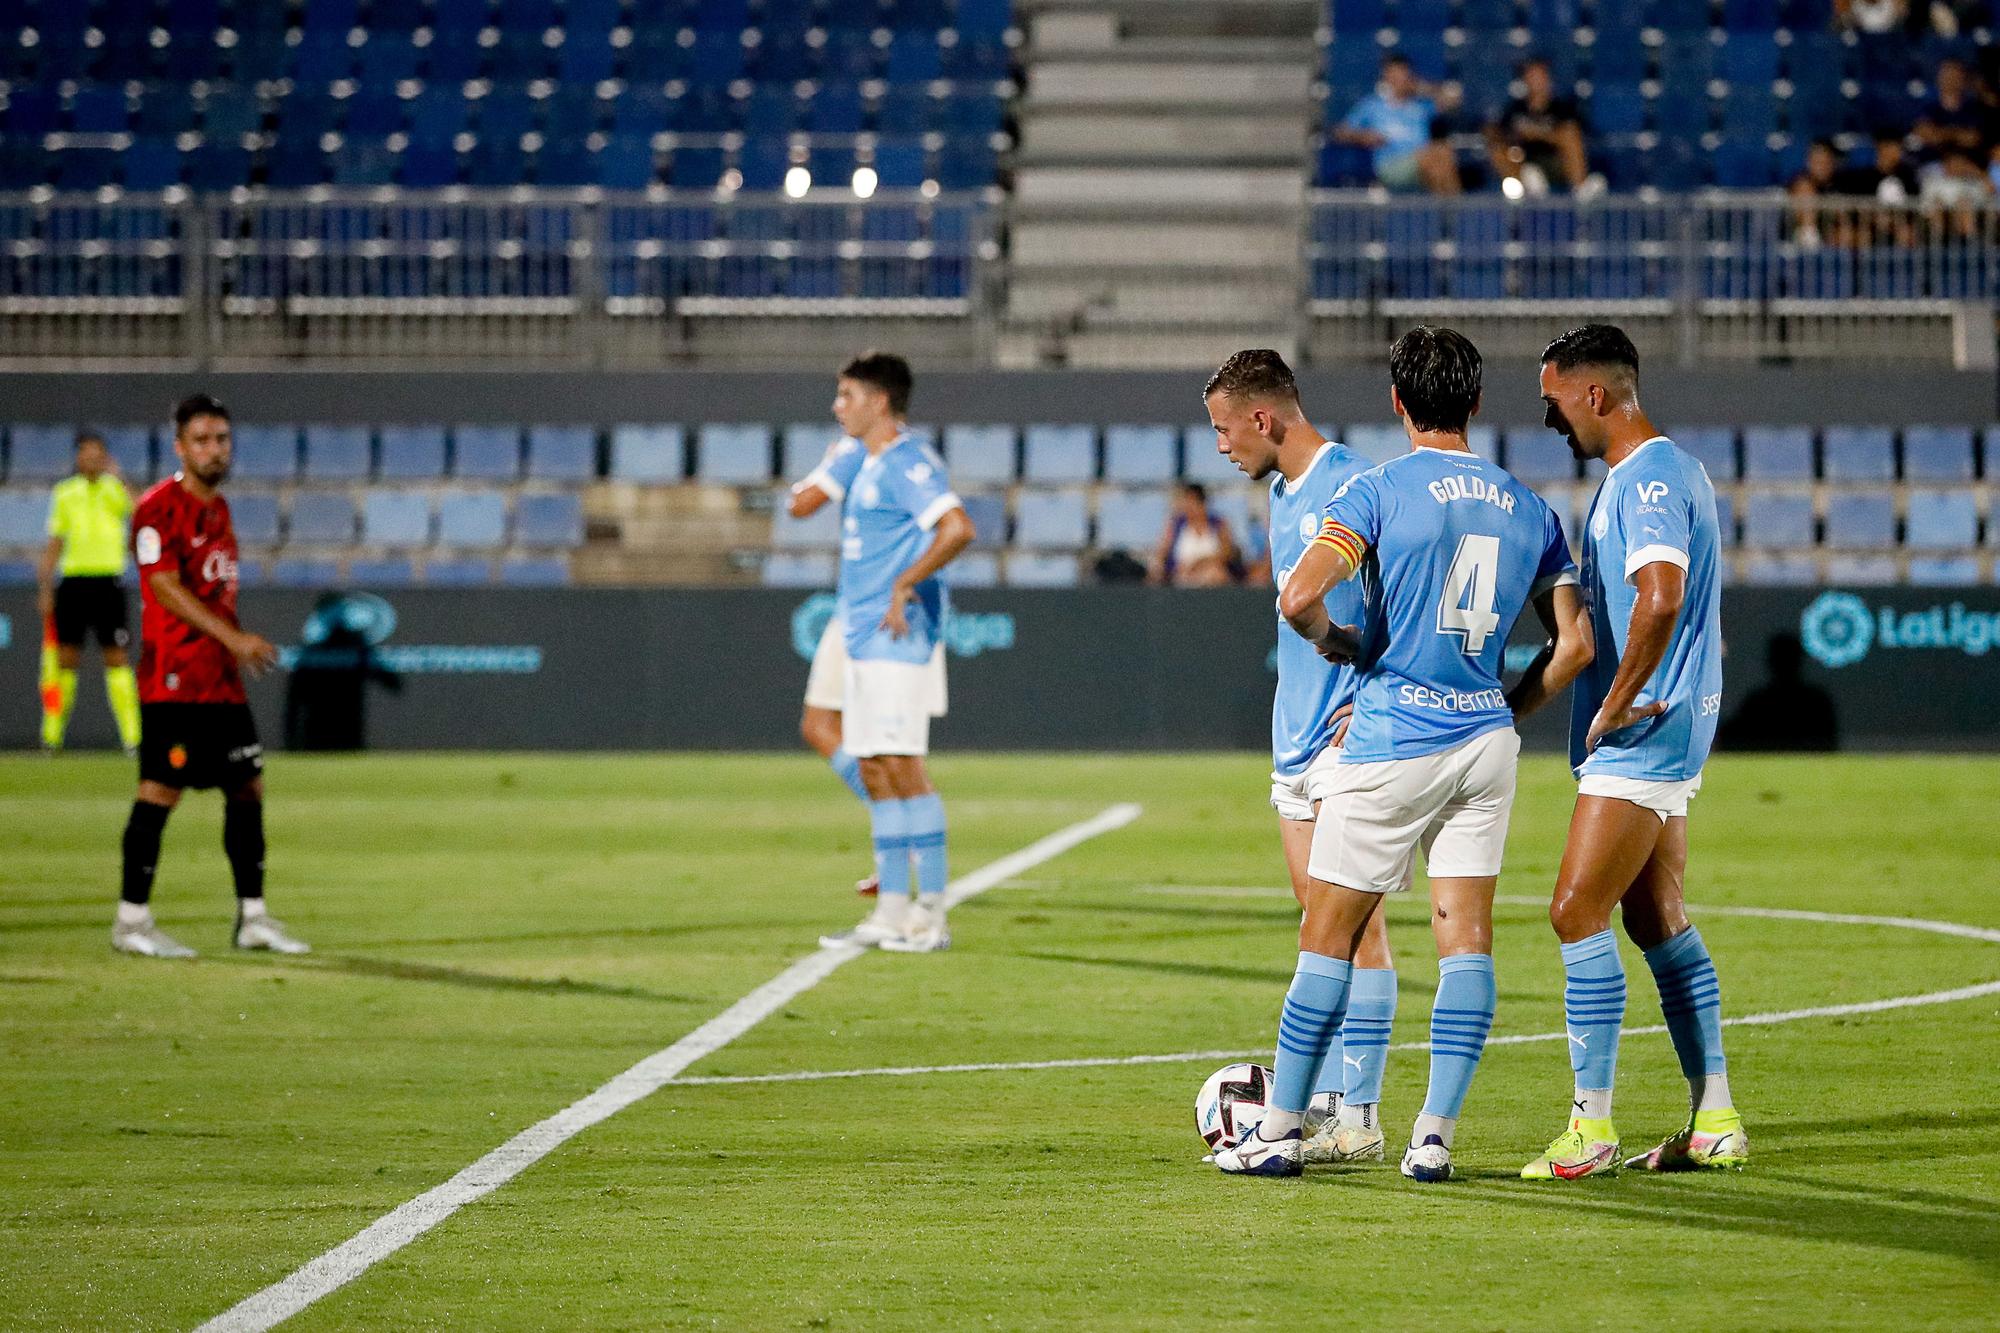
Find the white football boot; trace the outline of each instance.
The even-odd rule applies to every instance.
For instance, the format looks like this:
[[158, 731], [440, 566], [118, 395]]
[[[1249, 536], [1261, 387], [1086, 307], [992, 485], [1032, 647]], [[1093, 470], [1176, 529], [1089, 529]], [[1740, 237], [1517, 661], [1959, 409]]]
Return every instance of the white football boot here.
[[1401, 1161], [1400, 1174], [1421, 1182], [1436, 1183], [1449, 1180], [1453, 1173], [1450, 1149], [1445, 1146], [1440, 1135], [1427, 1135], [1422, 1145], [1412, 1145], [1406, 1151]]
[[149, 915], [140, 922], [118, 922], [114, 924], [111, 941], [114, 950], [138, 956], [173, 959], [185, 959], [197, 957], [196, 951], [181, 944], [161, 930]]
[[916, 953], [940, 951], [950, 948], [951, 939], [943, 903], [927, 903], [920, 899], [911, 904], [904, 918], [899, 933], [882, 941], [878, 947], [887, 952]]
[[1235, 1147], [1219, 1151], [1213, 1155], [1214, 1166], [1225, 1173], [1278, 1177], [1295, 1177], [1301, 1175], [1303, 1169], [1302, 1134], [1296, 1129], [1276, 1141], [1263, 1139], [1259, 1129], [1252, 1129]]
[[849, 945], [864, 948], [878, 947], [885, 941], [902, 934], [905, 919], [911, 908], [908, 899], [900, 896], [879, 896], [869, 916], [855, 927], [845, 931], [819, 936], [819, 942], [822, 947]]
[[1353, 1125], [1343, 1125], [1329, 1119], [1305, 1143], [1302, 1151], [1305, 1164], [1334, 1164], [1363, 1161], [1382, 1161], [1384, 1156], [1384, 1135], [1380, 1129]]
[[307, 943], [290, 935], [281, 922], [267, 915], [239, 919], [234, 934], [234, 947], [246, 950], [263, 950], [292, 955], [306, 954], [312, 951]]

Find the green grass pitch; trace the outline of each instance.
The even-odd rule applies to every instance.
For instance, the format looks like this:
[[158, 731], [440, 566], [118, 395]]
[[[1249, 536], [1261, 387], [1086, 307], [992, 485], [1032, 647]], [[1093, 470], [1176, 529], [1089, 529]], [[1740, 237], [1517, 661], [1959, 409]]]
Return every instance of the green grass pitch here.
[[[1378, 1324], [1392, 1327], [1991, 1328], [2000, 1296], [2000, 995], [1952, 1003], [1728, 1030], [1732, 1081], [1754, 1137], [1752, 1169], [1740, 1175], [1525, 1184], [1514, 1174], [1562, 1125], [1570, 1076], [1561, 1042], [1490, 1047], [1459, 1130], [1460, 1181], [1420, 1188], [1386, 1167], [1318, 1171], [1297, 1182], [1227, 1180], [1201, 1164], [1191, 1105], [1209, 1062], [668, 1088], [594, 1128], [296, 1318], [287, 1328], [1188, 1328]], [[193, 794], [169, 827], [155, 904], [163, 925], [204, 956], [178, 965], [114, 956], [107, 942], [131, 769], [115, 758], [0, 759], [0, 1327], [183, 1329], [219, 1313], [705, 1021], [856, 917], [866, 843], [863, 813], [810, 756], [278, 758], [268, 775], [272, 909], [318, 948], [296, 961], [232, 955], [217, 799]], [[1297, 941], [1258, 756], [945, 756], [936, 763], [960, 874], [1122, 800], [1146, 814], [962, 907], [949, 954], [857, 959], [687, 1076], [1268, 1049]], [[1693, 809], [1691, 901], [2000, 924], [2000, 761], [1961, 759], [1724, 757]], [[1892, 928], [1698, 914], [1734, 1016], [1920, 994], [2000, 979], [2000, 944]], [[1560, 1027], [1560, 960], [1540, 907], [1498, 909], [1499, 1036]], [[1571, 800], [1566, 771], [1543, 756], [1525, 762], [1502, 895], [1546, 896]], [[1685, 1090], [1663, 1035], [1624, 1043], [1617, 1120], [1634, 1151], [1682, 1116]], [[1423, 1040], [1436, 972], [1421, 898], [1390, 904], [1402, 989], [1396, 1040]], [[1421, 1101], [1425, 1056], [1391, 1054], [1384, 1109], [1393, 1141]], [[1659, 1021], [1649, 975], [1628, 945], [1632, 1025]]]

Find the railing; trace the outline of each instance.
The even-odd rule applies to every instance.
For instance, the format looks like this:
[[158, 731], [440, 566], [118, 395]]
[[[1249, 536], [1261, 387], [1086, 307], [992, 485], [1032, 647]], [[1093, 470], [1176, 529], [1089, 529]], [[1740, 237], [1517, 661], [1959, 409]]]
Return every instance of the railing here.
[[1316, 345], [1323, 353], [1346, 337], [1379, 348], [1383, 329], [1421, 318], [1471, 320], [1498, 336], [1505, 351], [1529, 351], [1558, 322], [1595, 316], [1653, 325], [1685, 363], [1708, 359], [1859, 356], [1991, 363], [1994, 303], [2000, 296], [2000, 210], [1981, 204], [1938, 205], [1735, 193], [1663, 198], [1542, 199], [1511, 203], [1484, 195], [1448, 200], [1327, 191], [1313, 195], [1305, 254]]

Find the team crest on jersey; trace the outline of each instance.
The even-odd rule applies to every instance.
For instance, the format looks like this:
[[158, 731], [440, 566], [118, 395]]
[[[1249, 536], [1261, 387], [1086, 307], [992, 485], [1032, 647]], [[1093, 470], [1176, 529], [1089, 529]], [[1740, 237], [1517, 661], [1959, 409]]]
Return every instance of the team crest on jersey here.
[[1302, 540], [1309, 542], [1314, 540], [1319, 530], [1319, 515], [1314, 512], [1309, 512], [1301, 517], [1299, 525], [1299, 534]]
[[867, 508], [873, 508], [878, 506], [880, 498], [879, 486], [872, 481], [863, 485], [856, 494], [861, 506]]
[[1600, 507], [1592, 522], [1592, 534], [1596, 539], [1601, 540], [1605, 538], [1608, 532], [1609, 522], [1609, 514], [1607, 508]]

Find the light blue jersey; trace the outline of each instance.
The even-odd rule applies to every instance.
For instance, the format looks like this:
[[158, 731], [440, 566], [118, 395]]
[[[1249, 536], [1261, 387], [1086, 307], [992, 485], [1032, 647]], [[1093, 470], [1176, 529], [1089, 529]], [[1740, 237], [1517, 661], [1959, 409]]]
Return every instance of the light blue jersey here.
[[798, 484], [815, 486], [837, 503], [843, 500], [856, 475], [868, 456], [865, 448], [859, 440], [851, 436], [843, 436], [829, 445], [822, 459]]
[[[1354, 670], [1333, 666], [1279, 618], [1276, 655], [1278, 678], [1273, 700], [1272, 743], [1274, 774], [1287, 778], [1298, 777], [1322, 753], [1332, 736], [1331, 715], [1354, 699]], [[1366, 459], [1336, 442], [1323, 444], [1298, 480], [1288, 483], [1280, 472], [1271, 483], [1269, 509], [1269, 545], [1276, 586], [1281, 592], [1302, 555], [1318, 535], [1325, 506], [1343, 483], [1369, 466]], [[1335, 624], [1358, 624], [1363, 616], [1358, 582], [1350, 581], [1333, 590], [1324, 601]]]
[[935, 576], [922, 582], [906, 610], [909, 632], [898, 639], [881, 626], [896, 579], [929, 549], [931, 528], [961, 502], [951, 490], [943, 462], [935, 451], [904, 433], [876, 456], [866, 453], [847, 488], [842, 511], [843, 536], [837, 593], [850, 660], [889, 660], [921, 664], [927, 662], [940, 638], [948, 606], [944, 584]]
[[[1599, 650], [1594, 661], [1576, 680], [1572, 703], [1571, 762], [1577, 773], [1605, 774], [1647, 781], [1684, 781], [1700, 774], [1716, 733], [1722, 687], [1718, 523], [1714, 489], [1701, 463], [1662, 436], [1644, 443], [1608, 473], [1595, 496], [1582, 545], [1582, 589]], [[1661, 663], [1634, 702], [1666, 701], [1664, 714], [1608, 735], [1587, 758], [1583, 749], [1590, 722], [1606, 697], [1626, 648], [1638, 570], [1653, 562], [1669, 562], [1687, 571], [1683, 610]]]
[[1343, 553], [1359, 568], [1367, 614], [1358, 661], [1355, 713], [1340, 756], [1343, 763], [1409, 759], [1446, 750], [1513, 723], [1499, 677], [1510, 628], [1529, 599], [1560, 583], [1577, 581], [1560, 522], [1545, 502], [1496, 464], [1464, 451], [1422, 448], [1353, 477], [1327, 505], [1319, 541]]

